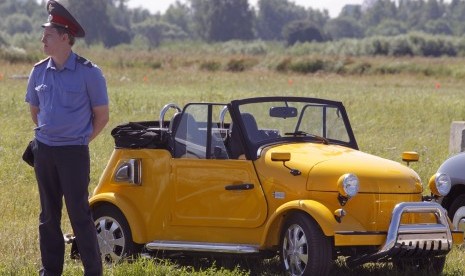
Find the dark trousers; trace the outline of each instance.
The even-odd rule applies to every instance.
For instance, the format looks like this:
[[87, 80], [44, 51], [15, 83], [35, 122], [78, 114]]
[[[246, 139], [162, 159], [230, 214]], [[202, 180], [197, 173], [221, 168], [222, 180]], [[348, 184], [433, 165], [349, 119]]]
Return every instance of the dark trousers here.
[[41, 208], [39, 230], [40, 246], [42, 262], [41, 275], [61, 275], [63, 271], [65, 245], [61, 225], [61, 217], [64, 198], [72, 228], [75, 235], [77, 245], [84, 268], [85, 275], [102, 275], [102, 264], [97, 239], [95, 226], [92, 217], [88, 201], [88, 192], [90, 168], [89, 146], [68, 146], [50, 147], [36, 140], [33, 148], [34, 156], [34, 167], [39, 189]]

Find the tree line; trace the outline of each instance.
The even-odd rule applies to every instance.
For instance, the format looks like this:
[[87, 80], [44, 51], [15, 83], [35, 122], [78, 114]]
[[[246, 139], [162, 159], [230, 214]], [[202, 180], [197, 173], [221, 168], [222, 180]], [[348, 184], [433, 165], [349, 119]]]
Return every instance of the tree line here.
[[[165, 13], [153, 14], [142, 8], [130, 9], [127, 5], [128, 0], [68, 0], [68, 7], [77, 18], [86, 30], [85, 44], [100, 44], [108, 48], [123, 44], [142, 44], [152, 48], [158, 47], [163, 41], [186, 40], [204, 41], [210, 43], [234, 40], [248, 40], [281, 41], [291, 46], [298, 42], [324, 42], [348, 39], [363, 39], [380, 36], [384, 37], [406, 35], [412, 32], [455, 37], [462, 37], [465, 32], [465, 0], [453, 0], [447, 3], [443, 0], [365, 0], [362, 5], [346, 5], [337, 17], [330, 18], [328, 11], [302, 7], [289, 0], [259, 0], [256, 7], [252, 7], [248, 0], [192, 0], [178, 1], [171, 5]], [[0, 23], [0, 45], [15, 46], [22, 47], [40, 34], [40, 26], [46, 19], [45, 0], [0, 0], [0, 15], [3, 19]]]

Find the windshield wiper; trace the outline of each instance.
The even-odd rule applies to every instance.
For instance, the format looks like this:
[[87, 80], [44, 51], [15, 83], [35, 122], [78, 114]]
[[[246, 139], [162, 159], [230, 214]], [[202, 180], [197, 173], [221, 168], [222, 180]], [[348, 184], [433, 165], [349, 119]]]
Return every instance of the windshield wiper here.
[[283, 133], [286, 135], [291, 135], [295, 137], [299, 136], [310, 137], [320, 141], [326, 145], [330, 144], [329, 143], [328, 139], [325, 138], [320, 136], [308, 133], [304, 131], [294, 131], [296, 132]]

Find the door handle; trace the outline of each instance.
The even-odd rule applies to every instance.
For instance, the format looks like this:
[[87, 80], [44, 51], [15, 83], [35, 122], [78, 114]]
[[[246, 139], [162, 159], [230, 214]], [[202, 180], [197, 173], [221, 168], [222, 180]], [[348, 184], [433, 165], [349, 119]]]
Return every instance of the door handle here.
[[248, 190], [250, 190], [254, 188], [254, 184], [247, 183], [245, 184], [235, 184], [226, 186], [225, 189], [228, 191]]

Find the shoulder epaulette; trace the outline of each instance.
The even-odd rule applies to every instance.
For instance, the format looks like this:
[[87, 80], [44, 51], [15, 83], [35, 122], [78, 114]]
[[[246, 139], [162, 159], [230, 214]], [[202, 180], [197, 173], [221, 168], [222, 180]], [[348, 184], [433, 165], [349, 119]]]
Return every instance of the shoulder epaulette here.
[[88, 68], [92, 68], [94, 66], [91, 61], [87, 60], [87, 59], [82, 57], [78, 55], [76, 55], [76, 62], [77, 62], [84, 65], [85, 66], [90, 67]]
[[50, 57], [48, 57], [36, 63], [34, 66], [35, 67], [49, 61]]

